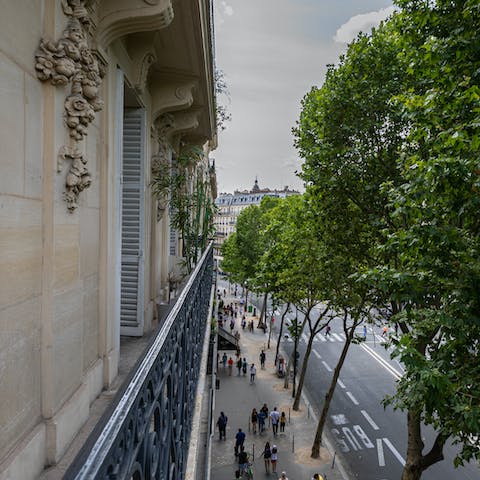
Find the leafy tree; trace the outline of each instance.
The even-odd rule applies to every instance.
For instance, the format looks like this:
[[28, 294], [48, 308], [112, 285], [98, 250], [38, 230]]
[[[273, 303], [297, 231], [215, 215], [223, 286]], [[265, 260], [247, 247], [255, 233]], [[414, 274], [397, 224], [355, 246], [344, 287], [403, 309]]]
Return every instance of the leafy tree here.
[[[479, 354], [480, 322], [478, 293], [479, 279], [479, 174], [478, 149], [480, 136], [478, 127], [480, 64], [478, 52], [480, 20], [478, 1], [397, 1], [403, 10], [396, 20], [405, 61], [412, 79], [411, 86], [396, 97], [409, 123], [408, 138], [410, 146], [397, 161], [403, 178], [400, 184], [384, 186], [398, 225], [381, 248], [398, 259], [395, 265], [380, 265], [365, 276], [403, 308], [392, 318], [398, 322], [403, 333], [395, 353], [405, 365], [406, 373], [399, 383], [396, 395], [386, 401], [408, 412], [408, 449], [402, 480], [417, 480], [430, 465], [443, 459], [443, 446], [449, 438], [462, 449], [455, 460], [456, 466], [480, 454], [479, 432], [480, 423]], [[434, 443], [425, 453], [421, 432], [423, 423], [432, 425], [437, 433]]]
[[182, 253], [185, 259], [184, 265], [188, 273], [192, 271], [198, 259], [199, 253], [206, 248], [208, 239], [213, 233], [213, 218], [215, 210], [215, 206], [211, 200], [208, 179], [203, 178], [201, 172], [197, 171], [196, 165], [202, 158], [204, 154], [201, 148], [192, 147], [178, 155], [173, 166], [163, 163], [158, 163], [152, 174], [151, 188], [153, 194], [159, 202], [166, 202], [169, 206], [171, 227], [179, 231], [182, 242]]
[[[397, 161], [399, 153], [405, 146], [405, 135], [408, 125], [400, 107], [390, 99], [401, 90], [405, 81], [404, 66], [399, 59], [398, 33], [384, 24], [369, 36], [361, 35], [349, 47], [337, 66], [329, 66], [325, 82], [321, 88], [313, 88], [303, 101], [300, 119], [294, 131], [296, 145], [305, 161], [301, 175], [307, 183], [317, 230], [317, 237], [321, 239], [326, 253], [324, 261], [330, 272], [332, 306], [341, 318], [346, 340], [332, 378], [321, 415], [312, 449], [312, 457], [318, 457], [323, 429], [337, 380], [350, 345], [355, 339], [355, 329], [368, 315], [373, 299], [371, 289], [352, 276], [363, 269], [376, 264], [386, 253], [374, 247], [383, 242], [395, 225], [383, 185], [387, 179], [395, 186], [401, 182]], [[395, 262], [394, 258], [388, 257], [387, 262]]]

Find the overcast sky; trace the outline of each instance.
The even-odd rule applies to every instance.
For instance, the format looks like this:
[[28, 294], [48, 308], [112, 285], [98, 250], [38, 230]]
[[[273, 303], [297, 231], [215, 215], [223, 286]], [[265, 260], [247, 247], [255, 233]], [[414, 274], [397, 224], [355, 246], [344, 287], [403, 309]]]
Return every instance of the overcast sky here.
[[[359, 31], [367, 32], [393, 11], [392, 0], [215, 0], [215, 21], [216, 65], [224, 72], [230, 95], [228, 109], [232, 116], [225, 131], [219, 133], [218, 148], [210, 155], [216, 162], [219, 192], [232, 192], [236, 189], [250, 189], [257, 175], [260, 187], [279, 188], [286, 186], [303, 190], [302, 182], [295, 174], [302, 162], [293, 146], [291, 130], [299, 116], [301, 99], [313, 85], [322, 86], [327, 64], [337, 63], [339, 56]], [[220, 102], [225, 104], [228, 100], [220, 98]]]

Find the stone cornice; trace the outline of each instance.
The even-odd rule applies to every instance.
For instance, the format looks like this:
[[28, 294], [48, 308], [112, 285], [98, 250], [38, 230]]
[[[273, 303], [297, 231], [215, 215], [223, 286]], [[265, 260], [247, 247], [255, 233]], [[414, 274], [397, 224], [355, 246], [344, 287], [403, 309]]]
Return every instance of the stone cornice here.
[[98, 16], [98, 40], [100, 44], [107, 46], [115, 40], [124, 36], [134, 33], [159, 30], [169, 25], [173, 19], [174, 14], [171, 0], [102, 0]]

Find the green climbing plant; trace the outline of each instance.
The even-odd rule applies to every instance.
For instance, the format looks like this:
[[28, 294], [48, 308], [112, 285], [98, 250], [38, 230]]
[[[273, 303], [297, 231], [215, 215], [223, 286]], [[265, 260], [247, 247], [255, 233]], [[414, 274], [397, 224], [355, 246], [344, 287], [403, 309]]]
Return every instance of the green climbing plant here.
[[179, 232], [182, 244], [183, 266], [188, 274], [192, 272], [201, 252], [206, 248], [209, 238], [213, 233], [213, 219], [216, 208], [209, 195], [209, 180], [204, 178], [201, 174], [197, 175], [195, 167], [202, 158], [204, 154], [200, 147], [191, 147], [177, 156], [173, 165], [166, 163], [158, 163], [153, 170], [152, 175], [151, 187], [153, 196], [160, 202], [167, 204], [170, 215], [170, 226]]

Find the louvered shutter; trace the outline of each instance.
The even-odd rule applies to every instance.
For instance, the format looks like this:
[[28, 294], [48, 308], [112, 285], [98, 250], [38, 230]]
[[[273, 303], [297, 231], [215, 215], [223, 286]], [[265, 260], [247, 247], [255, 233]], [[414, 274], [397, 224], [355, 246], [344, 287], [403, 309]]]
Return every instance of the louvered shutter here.
[[126, 109], [124, 113], [123, 136], [122, 191], [122, 238], [121, 261], [121, 304], [120, 309], [121, 335], [139, 336], [143, 335], [143, 309], [144, 259], [143, 255], [144, 245], [144, 167], [145, 145], [145, 109]]

